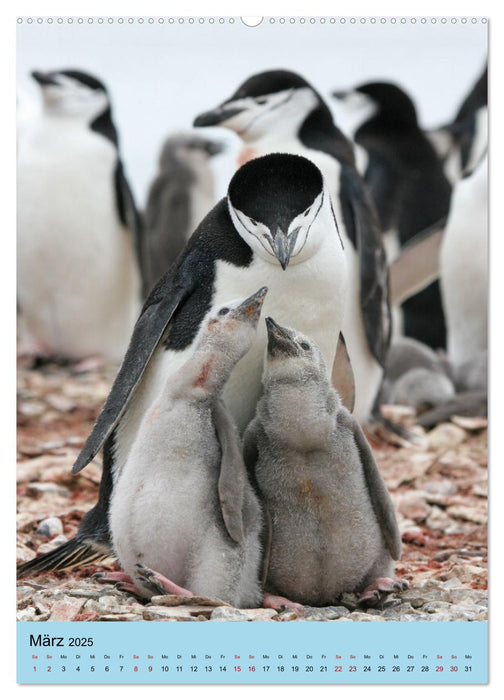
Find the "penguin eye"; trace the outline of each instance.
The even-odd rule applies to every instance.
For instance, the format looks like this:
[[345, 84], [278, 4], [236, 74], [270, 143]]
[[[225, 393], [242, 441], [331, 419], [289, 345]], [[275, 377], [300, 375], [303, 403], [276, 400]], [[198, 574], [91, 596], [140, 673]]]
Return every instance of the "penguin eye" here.
[[309, 350], [310, 349], [310, 345], [305, 342], [301, 342], [299, 346], [305, 350]]
[[260, 105], [266, 104], [267, 102], [267, 98], [256, 98], [256, 103]]
[[230, 309], [228, 307], [224, 307], [220, 309], [218, 313], [219, 316], [223, 316], [227, 314], [228, 314]]

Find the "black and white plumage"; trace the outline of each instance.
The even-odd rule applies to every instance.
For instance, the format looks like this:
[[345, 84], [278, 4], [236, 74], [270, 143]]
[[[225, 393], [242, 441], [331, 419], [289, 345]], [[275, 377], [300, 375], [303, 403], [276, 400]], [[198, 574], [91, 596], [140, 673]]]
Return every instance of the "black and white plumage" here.
[[[450, 207], [451, 186], [443, 171], [443, 164], [426, 133], [419, 125], [414, 103], [402, 88], [392, 83], [377, 82], [364, 84], [351, 91], [334, 93], [340, 107], [353, 114], [352, 138], [365, 154], [363, 176], [377, 209], [389, 262], [393, 261], [403, 246], [419, 233], [445, 221]], [[402, 314], [395, 315], [394, 320], [401, 328], [394, 328], [394, 335], [406, 334], [436, 349], [446, 346], [446, 330], [438, 280], [434, 281], [423, 290], [405, 301], [402, 306]]]
[[486, 64], [484, 70], [462, 103], [453, 121], [439, 128], [426, 132], [444, 163], [445, 173], [452, 183], [456, 183], [465, 172], [472, 172], [488, 147], [488, 68]]
[[194, 133], [186, 132], [170, 136], [164, 143], [159, 160], [158, 172], [150, 188], [144, 214], [143, 255], [143, 278], [146, 295], [176, 259], [183, 249], [188, 239], [199, 223], [215, 204], [214, 178], [210, 165], [210, 158], [222, 152], [223, 147], [218, 141], [202, 138]]
[[390, 317], [388, 301], [388, 280], [385, 254], [374, 209], [355, 166], [352, 146], [333, 122], [331, 112], [317, 91], [302, 77], [289, 71], [275, 70], [254, 75], [242, 84], [232, 96], [215, 109], [196, 118], [194, 126], [222, 126], [236, 132], [245, 142], [238, 163], [272, 152], [296, 153], [312, 160], [323, 173], [333, 200], [335, 215], [345, 247], [350, 278], [347, 308], [343, 325], [343, 330], [355, 376], [356, 400], [354, 414], [360, 421], [369, 418], [381, 378], [383, 365], [390, 338]]
[[[201, 223], [175, 264], [161, 279], [151, 293], [136, 324], [126, 356], [104, 407], [74, 467], [78, 473], [104, 445], [104, 468], [98, 504], [84, 517], [78, 535], [58, 551], [22, 566], [20, 573], [64, 566], [96, 554], [97, 546], [109, 552], [108, 510], [111, 493], [125, 463], [141, 422], [172, 374], [181, 367], [193, 351], [201, 327], [211, 307], [252, 293], [264, 284], [269, 290], [263, 308], [265, 314], [272, 313], [315, 338], [328, 367], [333, 367], [345, 307], [348, 283], [346, 255], [335, 222], [328, 189], [319, 170], [311, 161], [294, 155], [274, 154], [246, 163], [232, 178], [226, 198], [220, 201]], [[261, 388], [262, 363], [267, 340], [265, 328], [260, 328], [249, 352], [234, 368], [224, 392], [225, 401], [239, 428], [243, 430], [253, 416]]]
[[123, 356], [131, 330], [140, 309], [139, 219], [118, 151], [118, 135], [112, 119], [110, 100], [105, 86], [97, 79], [81, 71], [66, 70], [46, 73], [34, 72], [33, 76], [39, 85], [42, 96], [41, 111], [24, 127], [20, 137], [18, 163], [18, 302], [20, 310], [20, 350], [29, 354], [54, 356], [74, 360], [99, 355], [118, 362]]

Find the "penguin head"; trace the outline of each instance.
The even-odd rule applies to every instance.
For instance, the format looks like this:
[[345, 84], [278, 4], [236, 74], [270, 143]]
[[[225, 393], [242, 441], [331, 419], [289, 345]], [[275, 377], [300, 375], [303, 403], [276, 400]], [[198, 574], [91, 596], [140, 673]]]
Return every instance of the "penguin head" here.
[[217, 305], [210, 311], [206, 325], [204, 325], [202, 342], [206, 347], [211, 346], [213, 351], [217, 351], [223, 361], [227, 363], [231, 362], [233, 366], [250, 348], [256, 336], [256, 331], [265, 297], [268, 291], [268, 287], [263, 287], [245, 299], [234, 300], [221, 305]]
[[195, 127], [214, 126], [221, 126], [236, 132], [245, 141], [252, 141], [267, 133], [274, 136], [276, 131], [281, 140], [290, 135], [295, 136], [300, 126], [311, 112], [322, 103], [320, 96], [305, 79], [293, 72], [282, 70], [275, 70], [256, 74], [244, 82], [231, 97], [212, 110], [199, 115], [194, 122]]
[[54, 113], [59, 113], [79, 119], [88, 123], [107, 110], [110, 106], [110, 100], [105, 86], [95, 77], [77, 70], [64, 70], [48, 72], [33, 71], [32, 76], [38, 84], [41, 90], [44, 108]]
[[340, 92], [336, 91], [332, 93], [348, 119], [352, 119], [353, 133], [362, 125], [376, 116], [381, 122], [396, 127], [417, 125], [416, 111], [413, 102], [405, 92], [395, 84], [384, 82], [374, 82], [361, 85], [353, 90]]
[[159, 163], [161, 169], [171, 169], [175, 160], [184, 162], [190, 165], [197, 165], [200, 163], [205, 163], [212, 157], [221, 154], [225, 149], [225, 144], [214, 139], [202, 138], [197, 132], [182, 132], [180, 133], [175, 133], [165, 140], [160, 156]]
[[[316, 252], [327, 232], [327, 226], [335, 226], [331, 211], [330, 199], [320, 171], [311, 161], [303, 157], [289, 154], [273, 153], [247, 162], [233, 176], [228, 189], [228, 204], [230, 215], [236, 230], [257, 255], [271, 263], [280, 265], [285, 270], [289, 264], [293, 265], [307, 259]], [[326, 222], [328, 216], [332, 219]]]
[[322, 377], [326, 378], [326, 366], [320, 350], [311, 338], [293, 329], [280, 326], [273, 318], [267, 316], [266, 321], [268, 341], [265, 368], [265, 381], [272, 380], [297, 382], [306, 378], [318, 379]]

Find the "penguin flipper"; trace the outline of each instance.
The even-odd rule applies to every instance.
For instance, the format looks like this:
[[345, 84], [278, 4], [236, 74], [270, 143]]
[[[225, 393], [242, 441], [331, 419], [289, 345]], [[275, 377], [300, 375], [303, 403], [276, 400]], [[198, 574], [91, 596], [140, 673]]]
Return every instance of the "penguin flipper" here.
[[28, 575], [32, 575], [44, 572], [68, 569], [77, 566], [83, 566], [93, 562], [103, 560], [112, 556], [110, 552], [102, 551], [98, 550], [93, 544], [89, 544], [76, 538], [73, 538], [59, 547], [49, 552], [21, 564], [17, 568], [17, 578], [23, 578]]
[[343, 166], [341, 172], [340, 195], [347, 234], [358, 252], [360, 275], [360, 303], [364, 328], [370, 351], [381, 366], [384, 366], [391, 335], [391, 317], [389, 299], [389, 286], [387, 262], [378, 220], [372, 203], [354, 167]]
[[134, 200], [133, 194], [124, 172], [122, 161], [118, 157], [114, 178], [115, 182], [116, 202], [121, 223], [129, 230], [132, 236], [138, 263], [140, 270], [143, 269], [142, 224], [142, 220]]
[[352, 366], [343, 334], [340, 332], [335, 359], [333, 365], [331, 377], [332, 384], [337, 391], [340, 398], [344, 406], [352, 414], [355, 403], [355, 380]]
[[394, 508], [389, 492], [381, 475], [368, 442], [358, 422], [347, 412], [343, 410], [338, 413], [338, 422], [349, 428], [353, 434], [354, 440], [357, 446], [370, 499], [386, 545], [393, 559], [398, 560], [401, 555], [401, 537], [397, 523]]
[[230, 537], [236, 542], [240, 542], [244, 534], [243, 517], [244, 497], [246, 474], [246, 470], [241, 451], [238, 433], [222, 401], [218, 399], [213, 408], [213, 419], [221, 449], [221, 458], [220, 473], [218, 483], [218, 491], [222, 514], [226, 528]]
[[156, 348], [161, 340], [165, 330], [178, 306], [192, 291], [194, 284], [194, 276], [190, 274], [191, 256], [187, 255], [184, 264], [177, 268], [171, 268], [159, 281], [149, 296], [135, 325], [131, 339], [122, 364], [103, 408], [91, 432], [72, 469], [72, 474], [77, 474], [94, 458], [104, 443], [111, 434], [124, 412], [134, 391], [141, 379]]
[[431, 227], [419, 233], [409, 240], [399, 256], [390, 267], [390, 298], [392, 306], [397, 306], [424, 289], [439, 277], [439, 256], [446, 219], [444, 218]]
[[273, 534], [273, 524], [271, 516], [261, 492], [256, 476], [256, 464], [259, 457], [258, 446], [258, 433], [261, 429], [257, 416], [249, 424], [245, 432], [243, 440], [243, 454], [249, 480], [260, 502], [263, 513], [263, 524], [260, 537], [262, 556], [260, 579], [263, 589], [266, 583], [270, 564]]

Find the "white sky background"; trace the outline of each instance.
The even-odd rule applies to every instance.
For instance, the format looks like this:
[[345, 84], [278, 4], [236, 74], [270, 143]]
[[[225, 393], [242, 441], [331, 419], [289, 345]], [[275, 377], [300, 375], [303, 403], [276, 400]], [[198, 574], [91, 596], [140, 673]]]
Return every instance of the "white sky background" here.
[[[345, 88], [373, 80], [391, 80], [403, 86], [415, 100], [421, 123], [425, 126], [435, 126], [451, 119], [482, 70], [487, 54], [487, 24], [439, 22], [412, 23], [355, 23], [314, 23], [270, 23], [266, 17], [258, 27], [248, 28], [237, 18], [234, 24], [205, 23], [159, 24], [98, 23], [95, 18], [93, 24], [71, 24], [23, 23], [17, 26], [17, 70], [19, 86], [19, 103], [22, 109], [38, 96], [36, 85], [29, 77], [29, 71], [74, 68], [93, 73], [107, 84], [113, 102], [114, 118], [119, 130], [123, 160], [139, 206], [143, 206], [149, 185], [155, 174], [158, 155], [164, 139], [171, 131], [190, 128], [196, 115], [213, 107], [232, 94], [239, 84], [254, 73], [273, 68], [285, 68], [301, 73], [325, 96], [333, 89]], [[218, 196], [223, 196], [233, 167], [232, 158], [237, 143], [227, 131], [213, 129], [214, 134], [222, 134], [231, 144], [227, 155], [216, 159]]]

